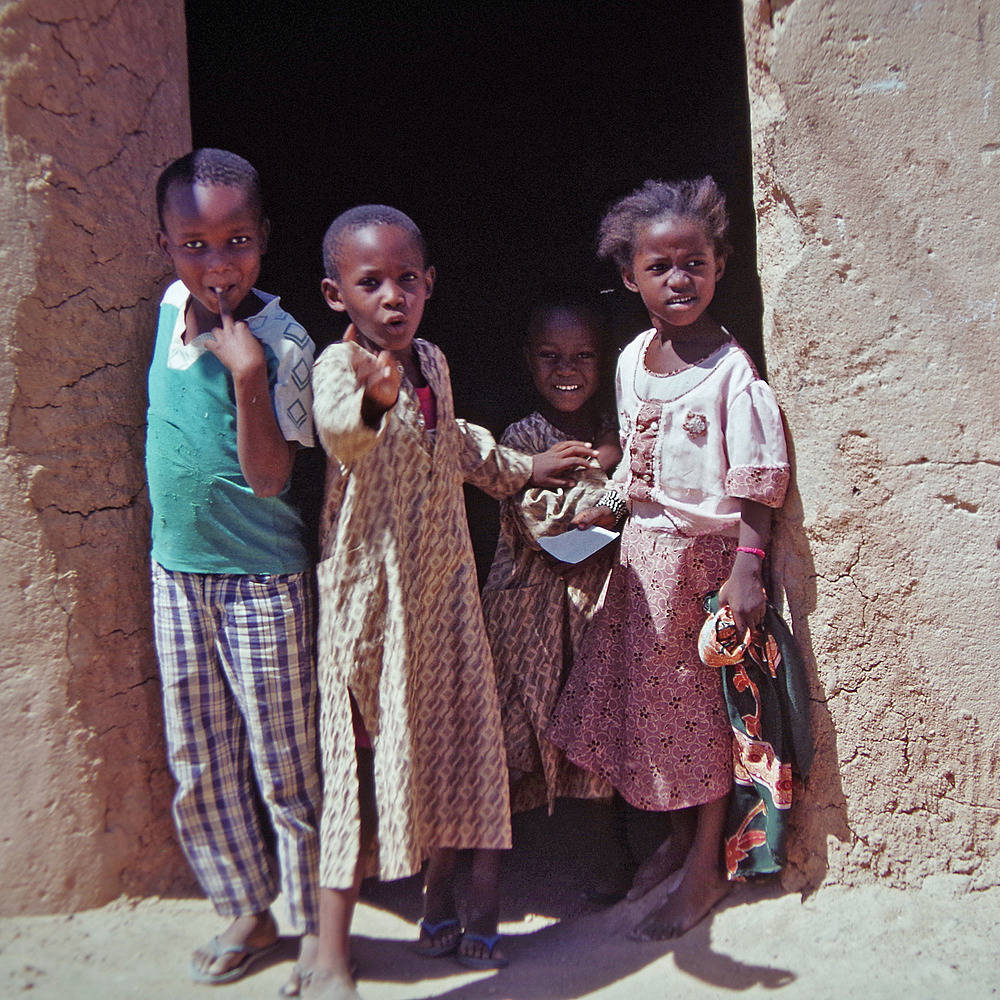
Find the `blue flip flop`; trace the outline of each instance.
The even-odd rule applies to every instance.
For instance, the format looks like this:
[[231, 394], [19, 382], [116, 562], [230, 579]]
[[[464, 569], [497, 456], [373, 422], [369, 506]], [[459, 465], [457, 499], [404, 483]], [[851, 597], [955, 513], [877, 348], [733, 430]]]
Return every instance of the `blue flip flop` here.
[[420, 921], [421, 938], [424, 934], [433, 941], [442, 931], [454, 927], [458, 932], [449, 943], [421, 945], [419, 941], [412, 947], [415, 953], [426, 958], [433, 958], [442, 957], [454, 954], [457, 949], [462, 938], [462, 931], [461, 924], [458, 918], [447, 918], [437, 923], [431, 923], [424, 919]]
[[481, 970], [502, 969], [510, 963], [506, 957], [494, 957], [493, 953], [502, 935], [498, 933], [490, 936], [467, 932], [462, 936], [462, 941], [475, 941], [483, 944], [489, 949], [489, 956], [483, 958], [464, 955], [460, 953], [456, 954], [455, 958], [458, 963], [470, 969]]
[[200, 984], [219, 985], [230, 983], [242, 978], [256, 961], [272, 952], [278, 947], [280, 942], [277, 940], [266, 946], [255, 948], [245, 944], [221, 945], [218, 937], [214, 937], [210, 945], [213, 955], [213, 962], [227, 955], [237, 955], [241, 956], [237, 964], [221, 973], [214, 974], [200, 970], [192, 961], [190, 970], [193, 981]]

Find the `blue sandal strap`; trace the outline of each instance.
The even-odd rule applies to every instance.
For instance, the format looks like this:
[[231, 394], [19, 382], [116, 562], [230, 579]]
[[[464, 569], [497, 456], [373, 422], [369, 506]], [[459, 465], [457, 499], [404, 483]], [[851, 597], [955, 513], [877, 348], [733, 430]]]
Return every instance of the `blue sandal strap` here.
[[498, 933], [489, 936], [467, 931], [464, 935], [464, 939], [475, 941], [484, 944], [489, 950], [491, 955], [497, 944], [501, 940], [502, 934]]
[[456, 917], [451, 918], [447, 918], [437, 923], [432, 923], [423, 918], [420, 921], [420, 927], [421, 931], [431, 938], [435, 937], [442, 931], [450, 927], [460, 927], [460, 920]]

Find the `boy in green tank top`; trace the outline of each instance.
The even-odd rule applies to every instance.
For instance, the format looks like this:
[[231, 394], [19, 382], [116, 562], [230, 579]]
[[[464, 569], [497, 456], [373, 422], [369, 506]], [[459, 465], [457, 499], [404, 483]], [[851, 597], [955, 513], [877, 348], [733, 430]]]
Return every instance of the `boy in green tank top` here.
[[[169, 764], [178, 785], [172, 806], [181, 844], [203, 889], [231, 926], [193, 954], [190, 970], [194, 981], [215, 984], [233, 981], [278, 944], [278, 930], [269, 908], [281, 887], [302, 940], [300, 962], [311, 963], [316, 946], [319, 776], [317, 767], [313, 635], [314, 597], [299, 515], [286, 496], [296, 448], [313, 444], [310, 379], [314, 346], [307, 334], [280, 306], [277, 298], [254, 289], [269, 234], [256, 171], [244, 159], [222, 150], [198, 149], [168, 166], [157, 183], [158, 244], [179, 277], [163, 294], [149, 379], [146, 461], [152, 512], [152, 559], [155, 637], [162, 680]], [[256, 784], [276, 834], [278, 871], [274, 871], [254, 802]], [[286, 989], [297, 991], [297, 972]]]

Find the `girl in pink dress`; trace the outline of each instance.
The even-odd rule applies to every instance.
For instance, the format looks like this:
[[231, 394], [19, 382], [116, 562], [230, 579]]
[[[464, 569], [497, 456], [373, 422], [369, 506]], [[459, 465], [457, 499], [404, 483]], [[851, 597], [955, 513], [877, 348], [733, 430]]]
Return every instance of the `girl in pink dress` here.
[[638, 872], [629, 898], [636, 898], [669, 875], [681, 872], [667, 902], [644, 920], [634, 934], [643, 939], [678, 937], [699, 922], [728, 891], [721, 860], [723, 826], [732, 776], [732, 739], [718, 670], [704, 667], [696, 651], [705, 593], [721, 588], [720, 604], [729, 604], [740, 629], [758, 625], [766, 609], [760, 569], [770, 529], [771, 509], [782, 505], [789, 475], [782, 421], [773, 392], [758, 376], [748, 356], [707, 312], [729, 253], [725, 199], [712, 178], [672, 183], [650, 181], [611, 208], [602, 222], [599, 253], [618, 264], [625, 286], [640, 295], [654, 325], [628, 345], [619, 359], [616, 388], [624, 458], [598, 505], [577, 515], [576, 525], [613, 527], [627, 516], [618, 561], [612, 571], [604, 604], [596, 614], [554, 714], [548, 736], [575, 763], [607, 779], [630, 804], [646, 811], [671, 811], [673, 835]]

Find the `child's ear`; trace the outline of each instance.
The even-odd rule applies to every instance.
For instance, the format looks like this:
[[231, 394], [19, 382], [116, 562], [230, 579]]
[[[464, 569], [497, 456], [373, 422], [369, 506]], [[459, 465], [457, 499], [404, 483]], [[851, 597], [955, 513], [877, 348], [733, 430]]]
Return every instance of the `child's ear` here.
[[166, 234], [162, 230], [157, 232], [156, 237], [156, 242], [161, 253], [167, 260], [172, 262], [172, 256], [170, 252], [170, 247], [169, 240]]
[[324, 298], [330, 308], [335, 311], [341, 312], [345, 312], [347, 308], [340, 295], [339, 286], [333, 279], [327, 277], [322, 279], [321, 284], [321, 290]]
[[261, 247], [260, 252], [262, 256], [266, 251], [268, 246], [271, 227], [269, 218], [264, 217], [261, 221], [260, 230], [261, 228]]
[[629, 290], [638, 293], [639, 291], [638, 287], [635, 281], [635, 275], [632, 267], [621, 267], [620, 271], [623, 283]]
[[436, 269], [432, 266], [426, 269], [424, 276], [426, 290], [426, 294], [425, 298], [430, 298], [432, 294], [434, 285], [436, 278]]
[[716, 281], [720, 280], [724, 272], [726, 261], [724, 257], [718, 257], [716, 261], [716, 272], [715, 279]]

